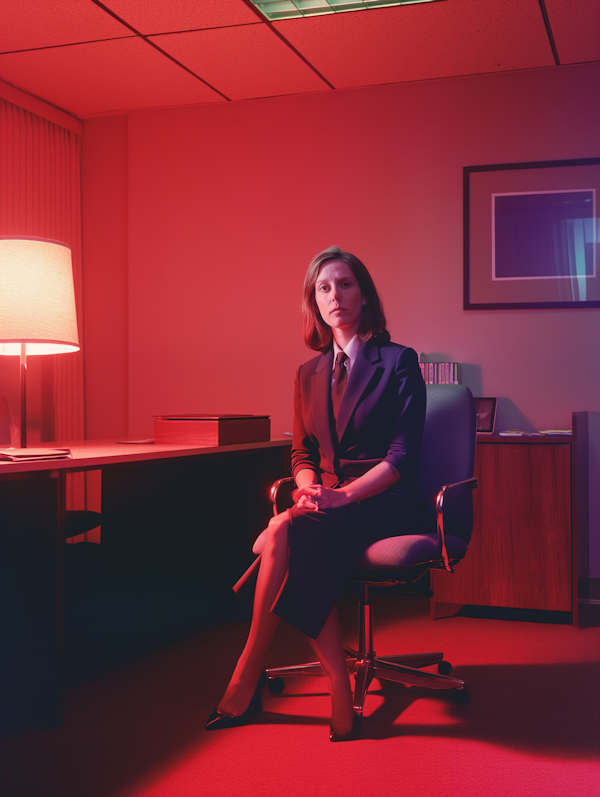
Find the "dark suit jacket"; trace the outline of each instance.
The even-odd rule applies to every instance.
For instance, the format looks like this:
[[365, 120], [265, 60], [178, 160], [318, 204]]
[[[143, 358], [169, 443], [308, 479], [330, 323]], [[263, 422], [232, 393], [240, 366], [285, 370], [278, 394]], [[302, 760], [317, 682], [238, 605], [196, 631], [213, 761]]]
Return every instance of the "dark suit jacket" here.
[[361, 345], [339, 408], [334, 431], [330, 399], [333, 361], [333, 350], [318, 356], [301, 366], [296, 379], [294, 431], [292, 455], [293, 474], [304, 468], [312, 468], [319, 474], [324, 485], [330, 487], [361, 475], [378, 463], [387, 461], [401, 477], [396, 490], [405, 493], [414, 491], [416, 484], [415, 472], [423, 434], [426, 396], [417, 356], [414, 350], [385, 340], [381, 337]]

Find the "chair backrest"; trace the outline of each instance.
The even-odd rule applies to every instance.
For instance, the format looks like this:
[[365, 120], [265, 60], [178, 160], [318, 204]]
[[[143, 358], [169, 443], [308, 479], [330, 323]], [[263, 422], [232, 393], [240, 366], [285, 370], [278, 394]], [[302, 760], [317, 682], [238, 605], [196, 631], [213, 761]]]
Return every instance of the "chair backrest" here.
[[[427, 385], [427, 404], [424, 435], [418, 468], [418, 476], [422, 494], [427, 503], [426, 528], [428, 532], [435, 532], [436, 525], [435, 508], [435, 499], [442, 485], [459, 482], [473, 477], [476, 437], [476, 414], [472, 392], [465, 385]], [[444, 517], [445, 532], [469, 542], [473, 526], [472, 487], [466, 486], [449, 491], [445, 504]]]

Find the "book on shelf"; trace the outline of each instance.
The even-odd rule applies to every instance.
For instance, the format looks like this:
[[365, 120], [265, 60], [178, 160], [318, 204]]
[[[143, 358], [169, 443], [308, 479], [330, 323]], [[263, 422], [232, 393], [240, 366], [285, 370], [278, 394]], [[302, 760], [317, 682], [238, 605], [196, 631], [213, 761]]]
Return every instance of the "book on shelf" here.
[[454, 362], [423, 362], [420, 357], [419, 363], [421, 371], [425, 384], [460, 384], [460, 363]]

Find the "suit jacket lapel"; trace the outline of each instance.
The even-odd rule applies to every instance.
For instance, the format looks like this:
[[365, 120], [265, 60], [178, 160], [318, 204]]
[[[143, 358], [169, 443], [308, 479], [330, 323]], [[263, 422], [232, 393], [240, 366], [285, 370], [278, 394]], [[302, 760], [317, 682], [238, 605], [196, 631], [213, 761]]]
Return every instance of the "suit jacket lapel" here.
[[313, 415], [319, 441], [327, 460], [333, 465], [335, 458], [335, 451], [331, 431], [329, 405], [331, 386], [333, 359], [333, 351], [331, 350], [321, 357], [312, 379], [312, 389]]
[[337, 439], [341, 442], [345, 430], [357, 404], [367, 387], [377, 369], [376, 363], [380, 360], [379, 346], [366, 343], [361, 345], [345, 391], [339, 407], [336, 425]]

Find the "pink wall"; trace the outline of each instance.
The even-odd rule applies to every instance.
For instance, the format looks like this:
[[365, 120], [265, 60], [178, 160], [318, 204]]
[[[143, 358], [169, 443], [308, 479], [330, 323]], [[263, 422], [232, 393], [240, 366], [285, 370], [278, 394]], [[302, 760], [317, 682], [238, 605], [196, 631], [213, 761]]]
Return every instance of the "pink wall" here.
[[[123, 429], [126, 412], [130, 437], [151, 437], [154, 413], [197, 411], [271, 413], [274, 436], [290, 429], [293, 376], [298, 364], [311, 356], [301, 341], [299, 302], [303, 273], [311, 255], [334, 242], [357, 254], [368, 264], [382, 293], [394, 339], [437, 357], [466, 363], [463, 380], [478, 395], [500, 396], [498, 428], [569, 428], [572, 410], [600, 410], [600, 355], [599, 310], [463, 311], [462, 306], [462, 166], [598, 156], [600, 67], [596, 64], [251, 101], [150, 111], [85, 122], [84, 138], [84, 232], [86, 371], [88, 433]], [[596, 524], [600, 507], [591, 508]]]
[[112, 116], [86, 122], [82, 151], [82, 183], [84, 272], [83, 347], [85, 359], [86, 433], [88, 439], [127, 435], [128, 332], [127, 303], [128, 260], [127, 255], [128, 226], [127, 203], [128, 124], [126, 116]]

